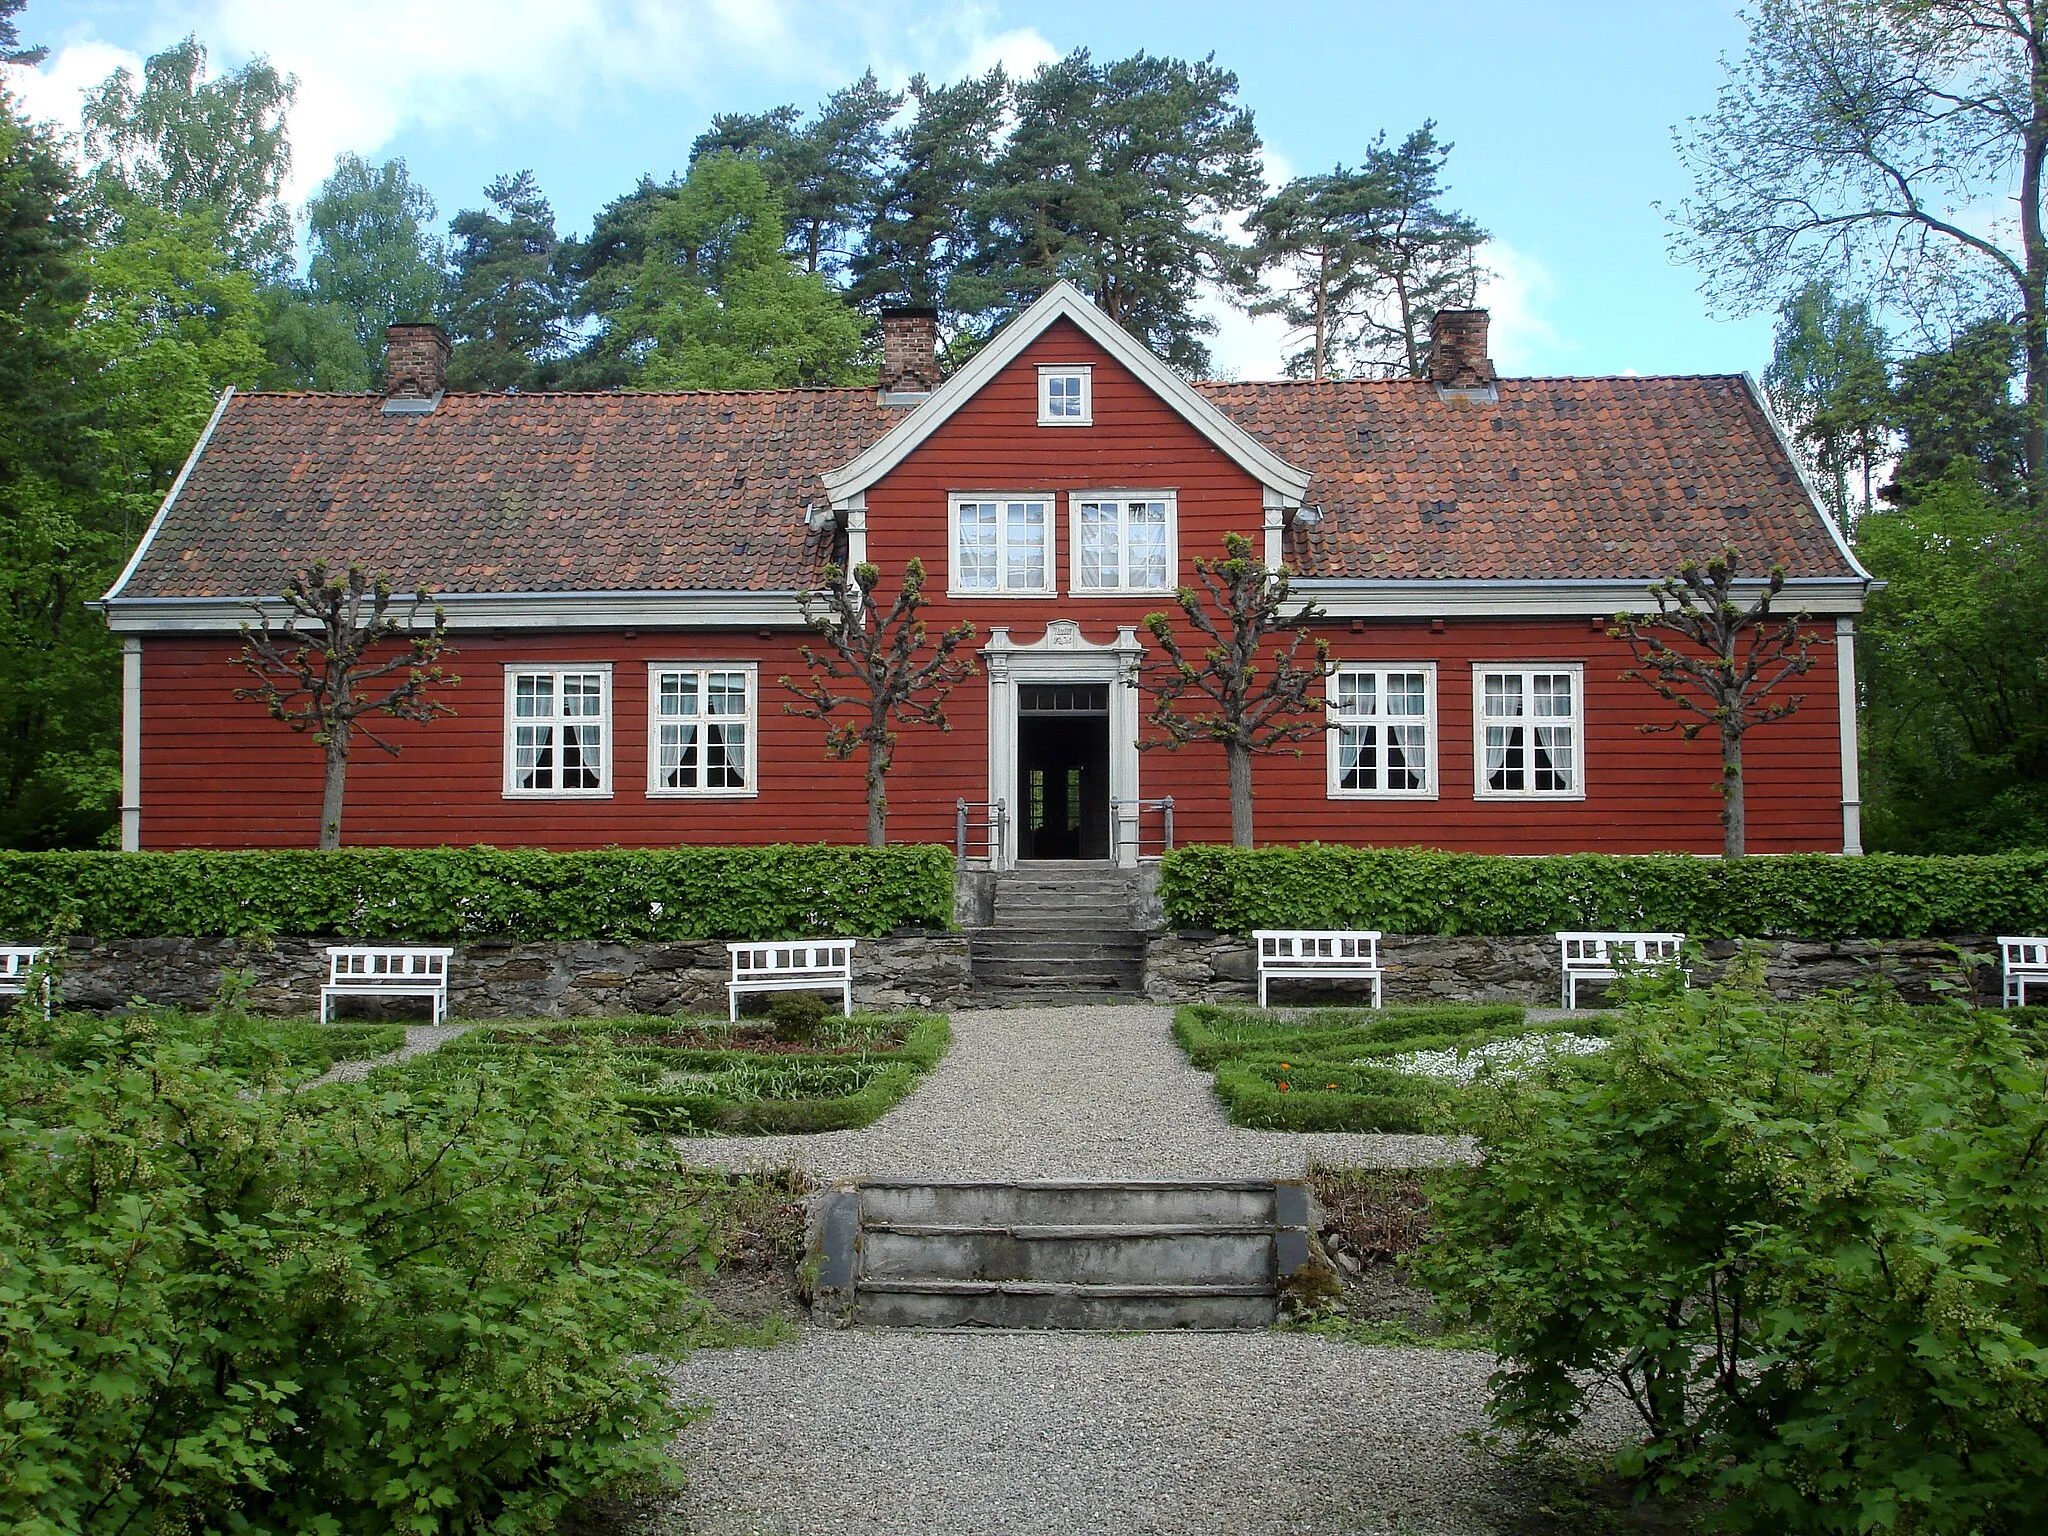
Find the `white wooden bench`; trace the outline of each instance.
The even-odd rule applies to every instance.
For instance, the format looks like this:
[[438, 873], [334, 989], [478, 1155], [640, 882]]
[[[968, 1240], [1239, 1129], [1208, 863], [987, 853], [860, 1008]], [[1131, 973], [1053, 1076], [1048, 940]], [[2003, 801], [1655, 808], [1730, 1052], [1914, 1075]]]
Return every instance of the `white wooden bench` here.
[[1258, 955], [1258, 1007], [1266, 1007], [1270, 980], [1346, 979], [1371, 980], [1374, 1008], [1382, 1007], [1383, 973], [1378, 954], [1380, 931], [1282, 930], [1257, 930], [1253, 935]]
[[341, 997], [425, 997], [431, 1000], [434, 1024], [442, 1023], [448, 1014], [448, 971], [454, 949], [406, 946], [334, 946], [327, 949], [330, 968], [329, 980], [321, 989], [321, 1023], [328, 1023], [331, 1000]]
[[2004, 1007], [2025, 1006], [2026, 988], [2031, 985], [2048, 988], [2048, 936], [2002, 936], [1997, 941], [2001, 949]]
[[792, 991], [840, 991], [844, 1015], [852, 1015], [853, 958], [857, 941], [847, 939], [728, 943], [732, 974], [728, 985], [730, 1021], [737, 1021], [741, 994]]
[[[25, 996], [29, 990], [35, 965], [43, 953], [42, 947], [0, 946], [0, 996]], [[39, 989], [45, 1017], [49, 1016], [52, 1001], [49, 977], [45, 974], [39, 978]]]
[[1684, 933], [1562, 932], [1555, 934], [1560, 943], [1562, 975], [1562, 1007], [1576, 1010], [1576, 989], [1582, 981], [1612, 982], [1620, 978], [1624, 967], [1642, 969], [1677, 964], [1685, 938]]

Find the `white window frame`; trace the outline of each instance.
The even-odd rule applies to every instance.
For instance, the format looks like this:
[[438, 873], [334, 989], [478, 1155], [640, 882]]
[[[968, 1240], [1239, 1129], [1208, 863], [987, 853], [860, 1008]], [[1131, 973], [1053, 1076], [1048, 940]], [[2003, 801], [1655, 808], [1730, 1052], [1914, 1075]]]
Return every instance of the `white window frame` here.
[[[1585, 800], [1588, 762], [1583, 662], [1486, 661], [1472, 663], [1473, 770], [1475, 799], [1502, 801], [1574, 801]], [[1530, 679], [1538, 675], [1569, 675], [1572, 680], [1573, 711], [1569, 717], [1520, 716], [1532, 731], [1538, 719], [1565, 719], [1574, 733], [1574, 768], [1571, 788], [1563, 790], [1527, 788], [1518, 790], [1496, 790], [1487, 783], [1486, 746], [1485, 682], [1489, 675], [1514, 675], [1523, 678], [1525, 700], [1534, 692]], [[1532, 739], [1527, 745], [1531, 755], [1524, 770], [1532, 786], [1535, 770]]]
[[[947, 562], [948, 596], [965, 600], [1005, 598], [1048, 598], [1057, 597], [1057, 494], [1048, 491], [952, 492], [948, 504], [948, 545]], [[1030, 587], [1009, 585], [1008, 547], [999, 513], [997, 536], [997, 586], [985, 588], [962, 586], [959, 581], [961, 563], [960, 521], [962, 505], [1036, 503], [1044, 507], [1045, 546], [1042, 585]]]
[[[1177, 493], [1165, 490], [1127, 489], [1105, 489], [1068, 493], [1069, 592], [1073, 595], [1171, 594], [1178, 586]], [[1164, 502], [1166, 558], [1165, 581], [1160, 585], [1140, 587], [1129, 585], [1129, 560], [1128, 507], [1131, 502]], [[1081, 578], [1081, 509], [1084, 504], [1117, 502], [1118, 580], [1115, 584], [1083, 585]]]
[[[1339, 661], [1326, 682], [1329, 725], [1326, 741], [1326, 785], [1328, 797], [1334, 800], [1436, 800], [1439, 795], [1439, 736], [1437, 726], [1437, 663], [1428, 662]], [[1385, 678], [1391, 674], [1421, 674], [1424, 679], [1424, 712], [1420, 718], [1424, 734], [1424, 786], [1414, 789], [1385, 789], [1385, 743], [1381, 741], [1379, 763], [1382, 787], [1373, 789], [1345, 788], [1341, 783], [1340, 732], [1348, 720], [1337, 712], [1338, 676], [1344, 674], [1373, 674], [1377, 680], [1375, 698], [1385, 700]], [[1370, 718], [1377, 723], [1412, 723], [1415, 717], [1395, 717], [1382, 714]]]
[[[503, 702], [503, 798], [545, 800], [611, 798], [612, 775], [617, 746], [613, 722], [613, 679], [611, 662], [572, 662], [534, 661], [505, 664]], [[600, 708], [596, 718], [600, 733], [599, 785], [595, 788], [526, 788], [518, 787], [516, 733], [521, 717], [516, 714], [517, 684], [519, 677], [546, 674], [555, 678], [555, 695], [559, 709], [560, 679], [567, 674], [597, 675], [600, 679]], [[555, 742], [558, 777], [560, 741]], [[553, 720], [559, 726], [563, 719], [558, 713]]]
[[[1049, 427], [1086, 427], [1092, 425], [1092, 364], [1045, 364], [1038, 367], [1037, 401], [1038, 425]], [[1080, 411], [1078, 415], [1052, 415], [1049, 380], [1056, 378], [1079, 378]]]
[[[673, 660], [648, 663], [647, 794], [649, 798], [705, 800], [753, 798], [759, 796], [760, 726], [758, 700], [758, 662]], [[744, 781], [742, 787], [672, 787], [663, 783], [660, 731], [667, 718], [660, 713], [662, 677], [667, 674], [693, 673], [701, 677], [712, 672], [741, 673], [745, 678], [745, 712], [741, 720], [747, 732], [742, 772]], [[701, 714], [696, 718], [701, 725], [712, 718]], [[699, 778], [703, 769], [700, 741]]]

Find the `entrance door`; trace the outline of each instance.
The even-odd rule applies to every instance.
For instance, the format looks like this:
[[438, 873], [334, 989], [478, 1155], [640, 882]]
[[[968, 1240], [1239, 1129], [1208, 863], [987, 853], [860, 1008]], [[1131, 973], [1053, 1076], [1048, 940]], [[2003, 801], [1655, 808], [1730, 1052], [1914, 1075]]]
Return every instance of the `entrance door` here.
[[1108, 684], [1024, 685], [1018, 688], [1018, 786], [1022, 803], [1019, 824], [1019, 856], [1025, 859], [1106, 859], [1110, 857], [1109, 732]]

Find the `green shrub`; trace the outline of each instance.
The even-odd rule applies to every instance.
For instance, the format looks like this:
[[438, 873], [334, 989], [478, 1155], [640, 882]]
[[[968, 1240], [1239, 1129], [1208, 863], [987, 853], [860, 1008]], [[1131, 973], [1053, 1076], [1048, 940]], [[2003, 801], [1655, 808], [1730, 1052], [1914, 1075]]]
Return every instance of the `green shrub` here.
[[1735, 1529], [1794, 1533], [1891, 1531], [2002, 1536], [2048, 1528], [2048, 1118], [2043, 1063], [1995, 1011], [1909, 1009], [1880, 991], [1775, 1007], [1735, 989], [1635, 999], [1606, 1054], [1471, 1097], [1462, 1125], [1486, 1145], [1482, 1162], [1436, 1176], [1433, 1233], [1413, 1262], [1449, 1313], [1491, 1334], [1502, 1359], [1489, 1404], [1498, 1424], [1542, 1442], [1560, 1442], [1584, 1416], [1589, 1396], [1619, 1385], [1641, 1420], [1645, 1441], [1622, 1455], [1620, 1469], [1661, 1488], [1705, 1487]]
[[246, 1094], [243, 1078], [205, 1063], [200, 1047], [171, 1042], [70, 1068], [11, 1034], [0, 1053], [0, 1528], [36, 1536], [72, 1531], [525, 1533], [553, 1529], [573, 1499], [659, 1480], [679, 1417], [649, 1352], [691, 1321], [693, 1302], [670, 1266], [703, 1246], [692, 1204], [676, 1201], [673, 1157], [632, 1131], [594, 1053], [567, 1071], [516, 1069], [418, 1084], [411, 1093], [335, 1088], [316, 1094]]
[[934, 846], [863, 847], [778, 845], [557, 853], [483, 848], [371, 849], [148, 853], [0, 852], [0, 937], [39, 938], [53, 929], [102, 937], [233, 936], [257, 933], [375, 941], [472, 939], [662, 941], [783, 938], [819, 934], [879, 935], [904, 926], [946, 928], [951, 918], [953, 863], [951, 851]]
[[1784, 934], [1818, 938], [1906, 938], [1937, 934], [1992, 934], [2048, 931], [2048, 851], [1967, 857], [1785, 855], [1727, 861], [1676, 855], [1514, 857], [1310, 844], [1252, 849], [1199, 845], [1176, 848], [1165, 859], [1160, 890], [1171, 925], [1243, 934], [1262, 928], [1365, 928], [1394, 933], [1508, 935], [1581, 929], [1681, 931], [1700, 939]]
[[178, 1044], [193, 1048], [196, 1062], [247, 1077], [266, 1079], [319, 1075], [339, 1061], [368, 1060], [400, 1049], [406, 1041], [402, 1026], [374, 1024], [327, 1025], [258, 1019], [222, 1010], [196, 1015], [173, 1009], [144, 1009], [113, 1018], [63, 1013], [53, 1020], [47, 1034], [48, 1048], [57, 1064], [75, 1068], [89, 1061], [146, 1054], [159, 1045]]
[[811, 1043], [817, 1040], [831, 1011], [825, 999], [816, 993], [799, 992], [776, 995], [770, 1002], [768, 1012], [777, 1034], [782, 1039], [801, 1044]]

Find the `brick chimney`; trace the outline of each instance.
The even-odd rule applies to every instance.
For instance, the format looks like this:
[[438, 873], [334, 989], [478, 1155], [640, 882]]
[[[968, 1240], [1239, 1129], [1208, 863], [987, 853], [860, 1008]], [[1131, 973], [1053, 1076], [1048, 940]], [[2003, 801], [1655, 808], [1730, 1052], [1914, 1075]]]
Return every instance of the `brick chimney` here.
[[387, 326], [387, 351], [384, 392], [387, 398], [429, 400], [445, 391], [448, 362], [452, 348], [450, 338], [437, 323], [400, 323]]
[[934, 307], [887, 307], [880, 312], [883, 336], [883, 361], [878, 382], [883, 394], [930, 393], [940, 383], [937, 359], [937, 311]]
[[1495, 383], [1497, 376], [1488, 352], [1490, 315], [1487, 309], [1440, 309], [1432, 317], [1432, 339], [1428, 375], [1440, 390], [1487, 390]]

